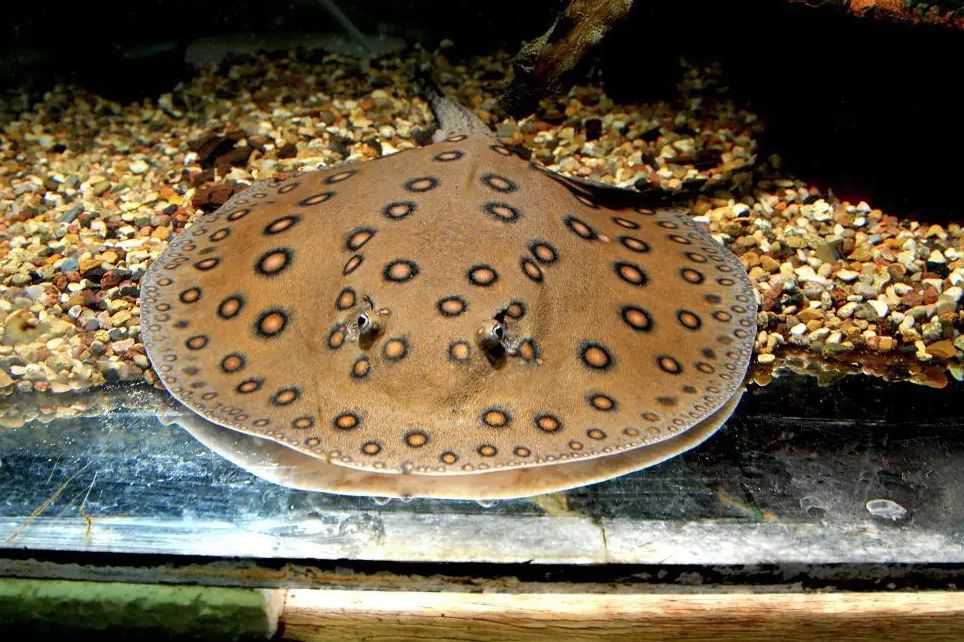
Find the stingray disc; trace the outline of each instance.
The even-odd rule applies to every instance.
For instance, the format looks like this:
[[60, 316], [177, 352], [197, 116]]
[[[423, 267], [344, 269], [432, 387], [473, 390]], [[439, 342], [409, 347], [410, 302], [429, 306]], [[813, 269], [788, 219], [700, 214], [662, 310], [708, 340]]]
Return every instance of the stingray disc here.
[[195, 223], [171, 243], [144, 277], [142, 313], [143, 341], [165, 387], [190, 409], [216, 424], [268, 439], [336, 465], [381, 472], [454, 475], [602, 457], [670, 439], [708, 418], [739, 392], [751, 353], [756, 307], [750, 282], [738, 260], [696, 223], [680, 212], [604, 207], [515, 156], [486, 136], [462, 136], [372, 162], [303, 175], [277, 184], [257, 184]]

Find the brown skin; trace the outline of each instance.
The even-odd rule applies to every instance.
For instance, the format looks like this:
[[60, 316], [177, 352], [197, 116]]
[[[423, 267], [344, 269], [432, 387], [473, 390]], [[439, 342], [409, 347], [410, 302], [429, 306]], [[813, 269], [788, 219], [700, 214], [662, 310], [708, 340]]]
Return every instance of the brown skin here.
[[[367, 163], [303, 175], [275, 185], [257, 184], [193, 226], [173, 242], [144, 278], [142, 313], [143, 340], [165, 386], [188, 407], [214, 423], [274, 441], [339, 466], [375, 472], [459, 476], [601, 458], [672, 439], [711, 416], [738, 394], [753, 344], [755, 311], [752, 288], [738, 260], [683, 213], [597, 206], [540, 170], [506, 152], [487, 136], [475, 134]], [[504, 326], [504, 356], [490, 354], [493, 320]], [[356, 327], [359, 310], [366, 310], [379, 329], [366, 337]], [[449, 300], [441, 313], [445, 297], [462, 297], [466, 310]]]

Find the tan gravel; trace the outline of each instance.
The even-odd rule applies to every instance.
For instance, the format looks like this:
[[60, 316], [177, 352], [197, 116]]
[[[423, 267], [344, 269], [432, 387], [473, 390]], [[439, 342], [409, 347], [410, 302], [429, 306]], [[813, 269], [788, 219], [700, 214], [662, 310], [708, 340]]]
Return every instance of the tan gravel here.
[[[339, 55], [307, 63], [293, 54], [282, 58], [249, 57], [221, 73], [204, 71], [171, 92], [136, 104], [116, 104], [76, 87], [58, 85], [34, 103], [17, 93], [0, 100], [0, 392], [72, 392], [110, 381], [156, 381], [139, 339], [138, 283], [148, 265], [199, 210], [210, 210], [255, 180], [394, 153], [423, 144], [435, 125], [412, 82], [415, 58], [384, 57], [367, 68]], [[819, 374], [860, 371], [940, 386], [948, 373], [964, 379], [964, 301], [964, 237], [960, 225], [930, 226], [890, 216], [867, 203], [843, 203], [781, 172], [779, 158], [758, 159], [756, 146], [764, 126], [753, 113], [727, 99], [717, 69], [685, 68], [675, 101], [616, 106], [597, 85], [576, 86], [567, 96], [544, 101], [538, 114], [518, 122], [504, 117], [494, 100], [505, 84], [509, 58], [501, 54], [457, 65], [438, 58], [436, 65], [445, 88], [472, 107], [505, 143], [523, 146], [551, 169], [622, 186], [652, 187], [670, 192], [742, 260], [757, 288], [761, 306], [754, 378], [762, 384], [782, 368]]]

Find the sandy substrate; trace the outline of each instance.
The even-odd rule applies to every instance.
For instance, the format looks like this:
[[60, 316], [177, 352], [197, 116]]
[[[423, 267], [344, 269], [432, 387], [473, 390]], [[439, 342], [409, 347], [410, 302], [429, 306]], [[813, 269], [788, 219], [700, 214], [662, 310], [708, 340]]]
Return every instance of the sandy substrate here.
[[[411, 81], [415, 59], [389, 56], [364, 67], [339, 55], [306, 61], [291, 57], [247, 58], [217, 72], [208, 70], [156, 99], [128, 105], [111, 102], [76, 87], [56, 86], [37, 101], [16, 93], [0, 100], [0, 392], [69, 392], [112, 381], [156, 381], [139, 338], [139, 282], [147, 267], [198, 211], [210, 211], [252, 181], [395, 153], [427, 142], [435, 122]], [[538, 114], [517, 122], [502, 116], [495, 98], [506, 83], [507, 56], [498, 55], [455, 66], [440, 59], [437, 64], [445, 88], [478, 113], [506, 144], [523, 147], [552, 169], [623, 186], [666, 190], [741, 258], [758, 290], [760, 309], [753, 379], [762, 384], [781, 368], [818, 373], [860, 371], [937, 386], [964, 377], [964, 307], [964, 233], [959, 225], [924, 225], [890, 216], [869, 204], [841, 202], [781, 172], [779, 158], [758, 158], [757, 143], [764, 126], [755, 115], [726, 98], [716, 69], [684, 69], [675, 101], [616, 106], [595, 84], [575, 87], [568, 96], [544, 101]]]

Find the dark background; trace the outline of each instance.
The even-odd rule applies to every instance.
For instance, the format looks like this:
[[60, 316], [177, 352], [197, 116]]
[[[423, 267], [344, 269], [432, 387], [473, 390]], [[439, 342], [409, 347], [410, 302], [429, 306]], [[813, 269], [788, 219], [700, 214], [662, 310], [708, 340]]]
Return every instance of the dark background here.
[[[964, 101], [961, 97], [964, 33], [949, 28], [895, 24], [779, 0], [746, 0], [741, 2], [637, 1], [630, 18], [613, 32], [594, 58], [611, 94], [621, 101], [674, 95], [681, 55], [692, 61], [720, 61], [735, 98], [749, 103], [767, 123], [763, 154], [779, 152], [786, 170], [852, 201], [865, 199], [886, 211], [916, 219], [941, 223], [964, 220]], [[119, 100], [133, 100], [165, 91], [194, 72], [183, 63], [184, 48], [197, 37], [243, 33], [270, 34], [341, 31], [318, 1], [207, 2], [110, 0], [90, 3], [8, 3], [0, 29], [0, 83], [9, 88], [28, 83], [37, 90], [58, 80], [77, 82]], [[446, 36], [456, 42], [455, 54], [482, 53], [502, 47], [515, 53], [521, 42], [545, 32], [561, 3], [557, 0], [339, 0], [339, 6], [367, 33], [389, 33], [430, 47]]]

